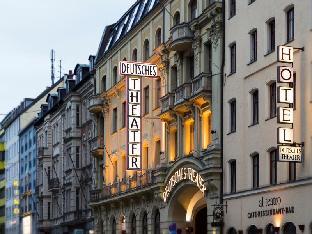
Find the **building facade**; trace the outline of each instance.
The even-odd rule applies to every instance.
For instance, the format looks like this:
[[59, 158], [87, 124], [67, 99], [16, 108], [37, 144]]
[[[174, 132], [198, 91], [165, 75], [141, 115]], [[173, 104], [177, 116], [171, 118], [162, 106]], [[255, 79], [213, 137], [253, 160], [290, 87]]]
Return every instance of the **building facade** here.
[[88, 205], [89, 201], [89, 194], [92, 184], [92, 159], [90, 156], [90, 146], [89, 142], [94, 136], [94, 129], [92, 120], [87, 108], [89, 104], [89, 99], [94, 92], [92, 67], [94, 56], [90, 56], [90, 65], [77, 64], [74, 74], [70, 73], [64, 77], [65, 83], [64, 87], [60, 87], [55, 93], [50, 93], [47, 98], [47, 104], [42, 105], [40, 117], [35, 124], [37, 129], [38, 160], [37, 167], [38, 172], [37, 177], [38, 208], [39, 214], [38, 229], [39, 233], [86, 233], [93, 228], [93, 222], [91, 214], [91, 210]]
[[[311, 13], [312, 5], [311, 1], [266, 0], [240, 1], [230, 0], [225, 2], [225, 43], [224, 114], [224, 204], [228, 204], [225, 216], [225, 228], [227, 233], [311, 233], [312, 221], [310, 195], [312, 190], [311, 141], [311, 82], [309, 78], [311, 74]], [[291, 88], [294, 92], [294, 99], [291, 103], [289, 111], [293, 112], [293, 146], [302, 147], [304, 154], [303, 162], [288, 162], [282, 161], [277, 147], [278, 139], [281, 135], [277, 134], [277, 127], [289, 128], [290, 124], [280, 123], [280, 107], [287, 107], [281, 100], [280, 86]], [[289, 77], [295, 77], [293, 82], [289, 84], [281, 83], [278, 79], [278, 66], [294, 67], [294, 75], [289, 73]], [[284, 52], [294, 47], [294, 51], [282, 56], [293, 56], [292, 63], [279, 62], [277, 55], [282, 45], [287, 46]]]
[[[222, 171], [220, 138], [221, 134], [220, 110], [221, 102], [221, 45], [222, 31], [221, 27], [222, 13], [221, 1], [185, 0], [170, 1], [144, 0], [136, 2], [115, 24], [106, 27], [98, 50], [96, 62], [96, 94], [89, 108], [97, 125], [97, 144], [92, 152], [95, 159], [95, 186], [91, 193], [91, 203], [94, 213], [96, 233], [167, 233], [171, 232], [194, 233], [221, 232], [214, 217], [215, 210], [221, 204], [221, 175]], [[142, 169], [137, 171], [127, 170], [126, 161], [128, 144], [126, 131], [127, 111], [126, 77], [118, 75], [118, 61], [146, 62], [157, 65], [160, 76], [155, 78], [142, 78], [142, 101], [141, 109], [142, 115]]]
[[5, 233], [5, 150], [4, 137], [4, 133], [3, 129], [0, 129], [0, 233], [3, 234]]

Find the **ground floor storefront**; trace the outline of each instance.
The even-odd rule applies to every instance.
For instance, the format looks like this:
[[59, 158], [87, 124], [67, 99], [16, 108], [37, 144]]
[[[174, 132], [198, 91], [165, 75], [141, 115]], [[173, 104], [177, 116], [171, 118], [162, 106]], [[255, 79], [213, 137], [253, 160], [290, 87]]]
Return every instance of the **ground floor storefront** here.
[[225, 196], [224, 201], [228, 203], [227, 212], [225, 215], [225, 233], [232, 234], [239, 233], [256, 234], [260, 233], [269, 234], [274, 234], [278, 233], [287, 234], [308, 233], [312, 233], [312, 179], [307, 179], [287, 184], [278, 185], [268, 188], [239, 193], [235, 195], [231, 195]]
[[201, 159], [193, 157], [179, 159], [169, 167], [160, 168], [154, 171], [149, 185], [137, 189], [133, 189], [92, 203], [95, 219], [95, 232], [108, 234], [123, 233], [151, 233], [155, 234], [166, 233], [194, 233], [198, 234], [211, 233], [220, 233], [220, 227], [213, 226], [214, 220], [213, 215], [215, 208], [220, 202], [220, 168], [207, 166], [206, 162]]

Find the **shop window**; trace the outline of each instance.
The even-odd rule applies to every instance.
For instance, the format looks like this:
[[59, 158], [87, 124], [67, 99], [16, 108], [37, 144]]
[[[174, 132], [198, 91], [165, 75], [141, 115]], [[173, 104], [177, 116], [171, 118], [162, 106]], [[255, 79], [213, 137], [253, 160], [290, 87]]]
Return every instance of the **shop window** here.
[[232, 227], [232, 228], [229, 229], [227, 233], [228, 234], [237, 234], [237, 233], [236, 229]]
[[271, 151], [270, 152], [270, 184], [273, 185], [277, 184], [277, 150], [275, 149]]
[[229, 162], [230, 170], [230, 191], [231, 193], [235, 193], [236, 191], [236, 160], [232, 160]]
[[252, 225], [248, 228], [247, 233], [248, 234], [258, 234], [259, 233], [258, 228], [254, 225]]
[[286, 11], [286, 19], [287, 23], [286, 21], [287, 31], [287, 42], [289, 42], [293, 40], [294, 40], [294, 8], [292, 7]]
[[148, 225], [147, 214], [148, 213], [144, 212], [142, 220], [142, 234], [148, 234]]
[[267, 225], [265, 230], [265, 234], [275, 234], [274, 227], [274, 225], [270, 223], [270, 224]]
[[158, 209], [155, 211], [154, 222], [154, 234], [160, 234], [160, 213]]
[[136, 217], [133, 213], [131, 221], [131, 232], [129, 233], [133, 234], [136, 234]]
[[284, 224], [283, 229], [283, 234], [293, 234], [297, 233], [296, 231], [296, 227], [292, 222], [288, 222]]
[[179, 23], [180, 25], [180, 13], [178, 10], [174, 15], [173, 20], [174, 26], [178, 25]]
[[294, 162], [289, 162], [289, 180], [290, 182], [294, 182], [296, 179], [296, 163]]

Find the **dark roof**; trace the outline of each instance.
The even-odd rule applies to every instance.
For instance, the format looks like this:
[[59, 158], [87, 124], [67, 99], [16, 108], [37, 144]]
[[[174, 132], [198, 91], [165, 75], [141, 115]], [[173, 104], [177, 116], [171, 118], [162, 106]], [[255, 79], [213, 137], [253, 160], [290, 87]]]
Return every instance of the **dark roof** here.
[[111, 49], [132, 29], [152, 10], [155, 6], [159, 4], [160, 0], [138, 0], [135, 4], [131, 6], [129, 10], [114, 24], [106, 27], [103, 34], [102, 38], [97, 55], [96, 62], [97, 64], [102, 57], [103, 57], [105, 53]]

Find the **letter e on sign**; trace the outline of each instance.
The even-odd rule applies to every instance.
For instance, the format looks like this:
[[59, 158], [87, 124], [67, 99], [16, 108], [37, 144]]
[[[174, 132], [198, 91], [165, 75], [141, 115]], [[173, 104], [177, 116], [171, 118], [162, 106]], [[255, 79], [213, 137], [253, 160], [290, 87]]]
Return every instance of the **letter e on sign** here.
[[278, 107], [278, 123], [282, 123], [291, 124], [293, 123], [293, 108]]
[[292, 63], [294, 59], [293, 56], [293, 47], [283, 46], [278, 46], [278, 59], [277, 57], [278, 62], [291, 63]]

